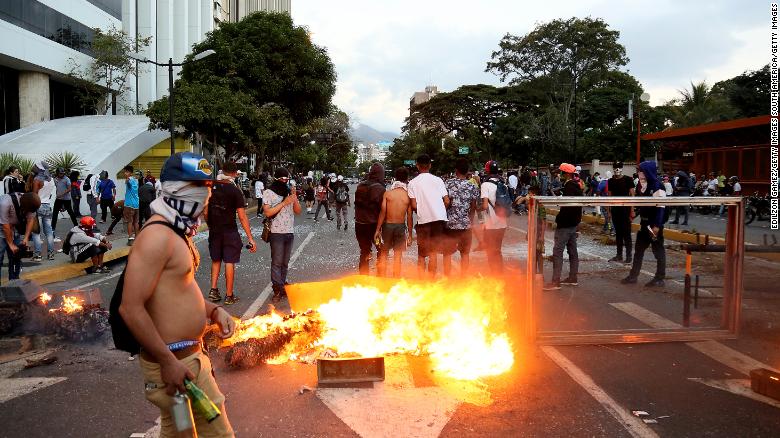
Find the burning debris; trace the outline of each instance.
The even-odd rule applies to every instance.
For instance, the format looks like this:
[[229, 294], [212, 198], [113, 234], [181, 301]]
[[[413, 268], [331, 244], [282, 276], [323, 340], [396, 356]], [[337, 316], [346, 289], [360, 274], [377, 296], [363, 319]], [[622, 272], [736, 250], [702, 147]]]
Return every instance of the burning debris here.
[[99, 290], [70, 290], [49, 293], [30, 281], [17, 280], [0, 289], [0, 334], [12, 333], [20, 327], [26, 332], [31, 333], [54, 334], [63, 339], [71, 341], [83, 341], [96, 339], [109, 329], [107, 311], [101, 308], [102, 298]]
[[322, 322], [316, 312], [312, 311], [301, 313], [294, 313], [285, 316], [273, 311], [269, 314], [238, 322], [234, 336], [224, 341], [220, 347], [226, 349], [225, 362], [232, 367], [245, 368], [271, 362], [279, 357], [282, 363], [295, 353], [309, 349], [322, 335]]
[[486, 376], [500, 374], [510, 369], [514, 361], [514, 353], [504, 326], [507, 318], [503, 298], [503, 282], [481, 278], [469, 281], [429, 283], [410, 283], [402, 280], [383, 291], [380, 287], [342, 284], [340, 296], [304, 313], [294, 313], [284, 316], [274, 311], [239, 323], [235, 335], [222, 343], [219, 348], [226, 350], [225, 359], [229, 366], [244, 368], [266, 363], [277, 363], [314, 357], [378, 357], [390, 354], [429, 355], [435, 371], [457, 379], [471, 380]]

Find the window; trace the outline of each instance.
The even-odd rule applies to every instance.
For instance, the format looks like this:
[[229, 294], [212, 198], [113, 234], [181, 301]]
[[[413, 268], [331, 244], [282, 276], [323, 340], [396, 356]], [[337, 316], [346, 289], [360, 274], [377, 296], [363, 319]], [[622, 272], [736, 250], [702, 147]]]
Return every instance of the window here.
[[35, 0], [0, 0], [0, 19], [34, 33], [91, 56], [91, 45], [94, 35], [94, 30], [75, 20]]

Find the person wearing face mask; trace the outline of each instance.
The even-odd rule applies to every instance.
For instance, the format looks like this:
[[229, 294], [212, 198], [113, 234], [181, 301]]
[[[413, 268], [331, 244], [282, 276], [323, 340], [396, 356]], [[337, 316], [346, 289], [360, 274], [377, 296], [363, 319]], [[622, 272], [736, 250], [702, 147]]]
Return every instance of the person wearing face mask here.
[[[617, 252], [616, 256], [609, 260], [615, 262], [624, 262], [628, 264], [632, 263], [632, 249], [631, 222], [633, 218], [632, 207], [624, 206], [612, 206], [610, 210], [615, 233]], [[609, 180], [607, 188], [607, 192], [608, 196], [634, 196], [635, 192], [635, 185], [632, 178], [623, 174], [623, 162], [615, 162], [613, 166], [614, 175]], [[623, 257], [623, 249], [625, 246], [625, 260]]]
[[279, 302], [286, 293], [287, 276], [289, 261], [291, 257], [294, 238], [294, 216], [300, 214], [302, 209], [295, 192], [290, 190], [288, 184], [290, 177], [288, 170], [284, 168], [277, 168], [274, 173], [275, 180], [263, 194], [263, 213], [265, 217], [271, 220], [271, 230], [269, 242], [271, 247], [271, 275], [273, 295], [271, 300], [275, 303]]
[[[635, 284], [641, 269], [645, 250], [650, 246], [657, 261], [655, 276], [644, 286], [651, 287], [664, 287], [665, 269], [665, 253], [663, 233], [664, 224], [667, 217], [664, 206], [643, 206], [639, 208], [640, 219], [640, 227], [637, 233], [632, 268], [628, 276], [620, 281], [624, 284]], [[658, 198], [666, 198], [666, 193], [662, 182], [658, 178], [656, 161], [646, 161], [640, 163], [638, 172], [639, 182], [637, 189], [638, 196], [644, 196]]]
[[194, 411], [194, 424], [199, 436], [235, 436], [224, 407], [225, 398], [215, 380], [210, 359], [202, 350], [202, 337], [210, 320], [219, 327], [219, 336], [226, 338], [232, 335], [235, 325], [233, 317], [220, 306], [206, 301], [194, 277], [201, 257], [190, 238], [196, 232], [209, 198], [213, 171], [207, 160], [200, 156], [189, 152], [179, 152], [167, 158], [161, 173], [162, 196], [151, 202], [152, 216], [138, 235], [129, 256], [125, 271], [122, 298], [117, 315], [112, 312], [112, 318], [120, 317], [140, 346], [140, 364], [145, 384], [145, 397], [160, 409], [161, 421], [161, 436], [178, 436], [171, 412], [175, 391], [186, 395], [185, 378], [195, 383], [216, 405], [222, 414], [210, 422]]

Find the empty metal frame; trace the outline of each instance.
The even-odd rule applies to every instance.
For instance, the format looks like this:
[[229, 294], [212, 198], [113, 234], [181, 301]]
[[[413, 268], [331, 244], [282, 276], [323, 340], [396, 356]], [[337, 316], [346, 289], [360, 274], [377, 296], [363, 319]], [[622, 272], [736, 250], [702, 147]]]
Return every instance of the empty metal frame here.
[[528, 310], [525, 328], [528, 338], [545, 345], [559, 345], [693, 341], [736, 338], [739, 326], [743, 286], [744, 238], [744, 200], [740, 197], [697, 197], [693, 198], [679, 197], [656, 198], [650, 197], [545, 197], [532, 198], [528, 203], [528, 248], [536, 248], [537, 240], [537, 230], [536, 219], [539, 205], [563, 207], [570, 206], [580, 207], [593, 206], [662, 206], [669, 207], [699, 205], [724, 205], [728, 207], [728, 217], [725, 243], [723, 303], [720, 327], [700, 329], [683, 327], [666, 329], [600, 330], [568, 332], [538, 332], [538, 319], [541, 314], [537, 298], [541, 290], [542, 275], [534, 275], [536, 263], [536, 251], [528, 250], [525, 296], [525, 305]]

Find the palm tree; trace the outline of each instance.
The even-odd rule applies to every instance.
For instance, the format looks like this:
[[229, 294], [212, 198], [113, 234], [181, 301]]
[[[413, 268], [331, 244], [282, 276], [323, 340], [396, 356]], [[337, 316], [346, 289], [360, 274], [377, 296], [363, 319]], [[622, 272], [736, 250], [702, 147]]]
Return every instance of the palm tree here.
[[673, 101], [674, 115], [674, 123], [675, 127], [685, 127], [715, 122], [732, 119], [737, 116], [737, 111], [730, 103], [726, 97], [719, 93], [713, 91], [706, 81], [702, 81], [698, 83], [691, 82], [691, 86], [690, 90], [679, 90], [681, 97]]

